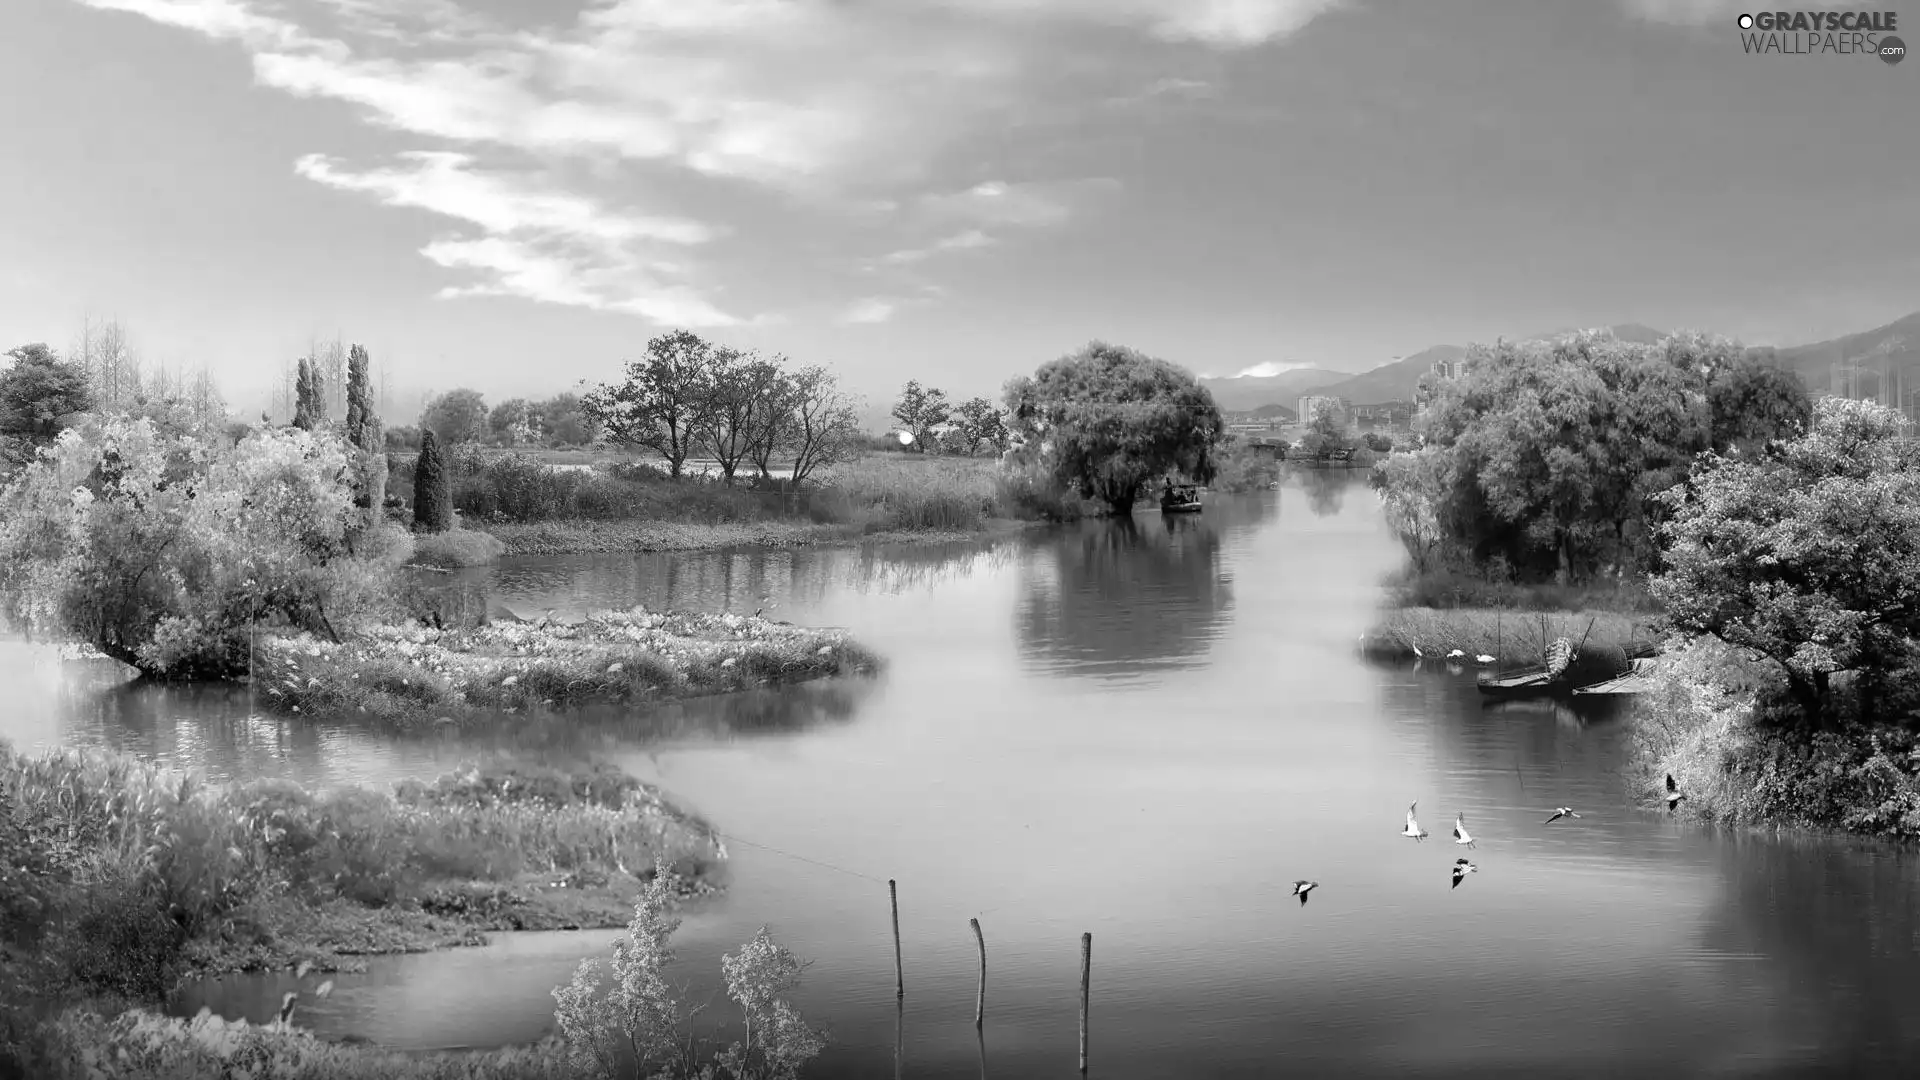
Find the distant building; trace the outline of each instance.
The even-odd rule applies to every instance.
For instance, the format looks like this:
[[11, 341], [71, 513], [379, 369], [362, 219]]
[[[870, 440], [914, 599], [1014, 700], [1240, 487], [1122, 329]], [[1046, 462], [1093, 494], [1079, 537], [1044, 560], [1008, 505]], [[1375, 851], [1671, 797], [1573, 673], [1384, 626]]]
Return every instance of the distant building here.
[[1346, 403], [1341, 398], [1319, 395], [1310, 395], [1299, 398], [1298, 419], [1301, 424], [1310, 424], [1320, 408], [1331, 408], [1338, 412], [1346, 412]]
[[1462, 372], [1462, 360], [1447, 360], [1443, 359], [1434, 361], [1431, 366], [1431, 371], [1435, 376], [1448, 379], [1458, 377]]

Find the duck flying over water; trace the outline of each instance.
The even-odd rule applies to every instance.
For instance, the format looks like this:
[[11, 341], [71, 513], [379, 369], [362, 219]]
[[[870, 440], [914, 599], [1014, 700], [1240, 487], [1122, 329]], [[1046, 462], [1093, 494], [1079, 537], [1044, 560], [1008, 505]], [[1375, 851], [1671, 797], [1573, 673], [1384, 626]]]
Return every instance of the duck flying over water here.
[[1302, 879], [1293, 882], [1293, 894], [1299, 898], [1300, 904], [1304, 907], [1307, 902], [1309, 893], [1319, 886], [1317, 882]]
[[1452, 868], [1452, 888], [1457, 888], [1464, 879], [1467, 874], [1477, 872], [1477, 867], [1465, 858], [1458, 858]]
[[1429, 834], [1420, 827], [1416, 819], [1417, 800], [1411, 804], [1406, 817], [1406, 824], [1402, 834], [1420, 841], [1424, 840]]
[[1666, 797], [1669, 813], [1673, 813], [1679, 802], [1687, 798], [1686, 793], [1680, 792], [1672, 775], [1668, 773], [1665, 778], [1666, 792]]
[[1546, 820], [1545, 824], [1550, 824], [1564, 817], [1577, 819], [1581, 817], [1580, 813], [1575, 812], [1571, 807], [1557, 807], [1552, 816]]
[[1453, 831], [1456, 844], [1462, 845], [1473, 848], [1477, 846], [1464, 825], [1464, 815], [1457, 813]]

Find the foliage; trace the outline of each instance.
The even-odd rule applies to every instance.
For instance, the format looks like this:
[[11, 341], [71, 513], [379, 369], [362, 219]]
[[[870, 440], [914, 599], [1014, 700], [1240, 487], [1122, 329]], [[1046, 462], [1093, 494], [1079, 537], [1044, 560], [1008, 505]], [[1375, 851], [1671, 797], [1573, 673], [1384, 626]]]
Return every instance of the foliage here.
[[890, 413], [903, 430], [913, 435], [912, 450], [924, 453], [933, 442], [932, 428], [947, 422], [952, 411], [944, 392], [938, 389], [924, 387], [915, 379], [906, 383], [901, 396]]
[[1077, 353], [1043, 365], [1034, 375], [1010, 382], [1006, 397], [1015, 436], [1036, 446], [1039, 459], [1059, 484], [1104, 502], [1116, 514], [1130, 513], [1142, 489], [1151, 481], [1171, 471], [1180, 471], [1205, 484], [1213, 478], [1213, 454], [1225, 435], [1225, 425], [1211, 395], [1192, 374], [1168, 362], [1126, 348], [1095, 341]]
[[582, 407], [610, 441], [652, 451], [665, 459], [670, 477], [679, 478], [695, 448], [697, 427], [701, 422], [712, 369], [721, 350], [691, 331], [679, 330], [649, 340], [643, 357], [627, 362], [625, 380], [616, 384], [601, 384], [582, 398]]
[[401, 726], [466, 719], [488, 712], [567, 708], [585, 704], [680, 698], [877, 670], [878, 658], [841, 634], [734, 615], [650, 614], [637, 610], [596, 614], [579, 623], [531, 625], [516, 623], [470, 627], [372, 627], [340, 645], [313, 637], [265, 637], [259, 644], [255, 678], [267, 705], [308, 716], [353, 714]]
[[775, 385], [786, 410], [768, 415], [783, 418], [784, 438], [766, 440], [775, 447], [785, 447], [790, 465], [790, 480], [797, 485], [809, 480], [819, 469], [846, 462], [854, 456], [858, 435], [855, 401], [839, 389], [835, 377], [825, 368], [814, 364], [791, 373]]
[[954, 433], [960, 452], [970, 455], [979, 454], [983, 447], [989, 447], [997, 454], [1005, 454], [1010, 447], [1012, 435], [1006, 423], [1004, 411], [996, 404], [985, 397], [976, 397], [962, 403], [953, 413]]
[[422, 436], [422, 429], [416, 426], [402, 426], [385, 428], [382, 437], [382, 446], [389, 454], [398, 453], [418, 453]]
[[296, 381], [296, 403], [292, 426], [307, 431], [315, 430], [325, 418], [326, 408], [322, 371], [317, 360], [307, 357], [298, 359]]
[[1357, 430], [1337, 405], [1323, 402], [1316, 409], [1308, 424], [1307, 429], [1299, 441], [1299, 450], [1308, 457], [1324, 457], [1334, 452], [1354, 449], [1358, 441]]
[[531, 444], [540, 433], [540, 415], [526, 398], [514, 398], [494, 406], [488, 416], [488, 431], [493, 441], [502, 445], [517, 446]]
[[420, 417], [419, 425], [423, 430], [431, 430], [439, 442], [448, 447], [463, 443], [479, 441], [486, 433], [488, 413], [483, 396], [479, 391], [466, 388], [458, 388], [437, 396], [427, 403]]
[[1894, 679], [1912, 679], [1920, 664], [1920, 445], [1905, 438], [1905, 423], [1896, 411], [1868, 402], [1826, 397], [1818, 405], [1810, 432], [1758, 455], [1733, 453], [1706, 456], [1687, 483], [1659, 497], [1674, 513], [1663, 529], [1666, 567], [1650, 583], [1676, 629], [1714, 636], [1764, 657], [1779, 670], [1802, 722], [1818, 729], [1834, 719], [1830, 683], [1836, 672], [1856, 672], [1868, 721]]
[[561, 393], [536, 404], [533, 408], [538, 429], [546, 436], [549, 444], [559, 446], [585, 446], [595, 441], [599, 434], [595, 425], [585, 412], [580, 396], [570, 393]]
[[433, 427], [422, 427], [421, 444], [414, 468], [413, 523], [416, 531], [427, 533], [445, 532], [454, 527], [451, 483], [447, 466], [440, 451], [440, 444]]
[[489, 565], [505, 553], [505, 544], [487, 532], [455, 528], [443, 532], [423, 534], [415, 543], [413, 556], [410, 561], [418, 565], [446, 568], [460, 568]]
[[1380, 473], [1400, 530], [1417, 558], [1478, 567], [1499, 556], [1522, 579], [1580, 580], [1601, 573], [1653, 569], [1659, 560], [1654, 535], [1662, 510], [1651, 496], [1679, 481], [1697, 453], [1794, 433], [1809, 399], [1796, 378], [1771, 366], [1766, 356], [1718, 339], [1679, 334], [1656, 345], [1638, 345], [1589, 334], [1556, 341], [1474, 347], [1459, 378], [1422, 380], [1424, 460]]
[[620, 1076], [717, 1080], [792, 1080], [824, 1048], [825, 1039], [807, 1026], [785, 997], [797, 986], [804, 966], [763, 927], [738, 952], [721, 958], [728, 995], [742, 1010], [745, 1036], [716, 1054], [703, 1054], [692, 1023], [697, 1010], [683, 1004], [666, 974], [675, 957], [668, 942], [680, 921], [668, 913], [670, 875], [663, 865], [637, 901], [625, 937], [615, 944], [611, 965], [594, 958], [582, 962], [568, 985], [554, 989], [557, 1021], [575, 1064], [583, 1075], [610, 1080]]
[[49, 454], [33, 464], [0, 495], [0, 601], [18, 626], [76, 638], [152, 677], [223, 677], [245, 671], [250, 629], [258, 623], [292, 626], [329, 636], [380, 605], [392, 563], [356, 556], [350, 548], [350, 498], [343, 445], [293, 428], [255, 430], [229, 450], [183, 437], [161, 438], [150, 421], [112, 417], [64, 432]]
[[94, 408], [93, 393], [85, 367], [59, 359], [46, 345], [37, 343], [18, 347], [6, 352], [14, 361], [5, 372], [0, 372], [0, 455], [8, 464], [21, 465], [30, 460], [38, 449], [51, 444], [61, 431], [73, 425], [78, 416]]
[[370, 358], [365, 348], [355, 343], [349, 351], [345, 434], [349, 444], [366, 454], [377, 454], [384, 446], [379, 421], [373, 403], [370, 375]]
[[1216, 473], [1210, 486], [1212, 490], [1230, 494], [1269, 489], [1280, 479], [1282, 467], [1276, 455], [1255, 448], [1250, 442], [1238, 435], [1230, 434], [1224, 440], [1217, 456]]

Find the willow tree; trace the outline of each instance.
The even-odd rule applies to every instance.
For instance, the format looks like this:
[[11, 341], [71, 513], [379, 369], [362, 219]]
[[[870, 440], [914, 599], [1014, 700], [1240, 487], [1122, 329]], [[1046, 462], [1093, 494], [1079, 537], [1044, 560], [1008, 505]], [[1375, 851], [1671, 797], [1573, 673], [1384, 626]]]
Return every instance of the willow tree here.
[[1186, 369], [1126, 347], [1095, 341], [1076, 353], [1045, 364], [1032, 376], [1018, 378], [1007, 386], [1005, 398], [1014, 435], [1038, 450], [1040, 463], [1057, 484], [1106, 503], [1115, 515], [1130, 514], [1143, 489], [1157, 478], [1176, 471], [1204, 484], [1214, 477], [1213, 451], [1225, 440], [1226, 427], [1211, 393]]

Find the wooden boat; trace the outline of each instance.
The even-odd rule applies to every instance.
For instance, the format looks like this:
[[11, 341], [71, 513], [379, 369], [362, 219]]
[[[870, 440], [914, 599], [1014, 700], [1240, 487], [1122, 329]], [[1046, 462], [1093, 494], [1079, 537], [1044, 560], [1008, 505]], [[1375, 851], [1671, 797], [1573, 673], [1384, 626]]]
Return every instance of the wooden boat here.
[[1163, 513], [1197, 513], [1203, 509], [1198, 488], [1192, 485], [1176, 485], [1167, 489], [1161, 498], [1161, 509]]
[[1477, 685], [1483, 696], [1498, 700], [1567, 696], [1571, 696], [1574, 686], [1563, 674], [1554, 675], [1544, 665], [1503, 675], [1481, 679]]

